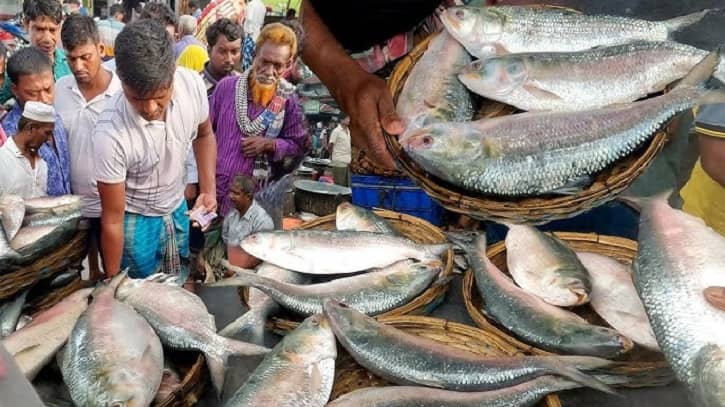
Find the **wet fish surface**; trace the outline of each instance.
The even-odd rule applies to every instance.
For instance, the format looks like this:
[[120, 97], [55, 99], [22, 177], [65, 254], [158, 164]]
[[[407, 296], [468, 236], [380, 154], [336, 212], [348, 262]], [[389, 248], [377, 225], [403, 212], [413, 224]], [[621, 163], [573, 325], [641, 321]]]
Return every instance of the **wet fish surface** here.
[[70, 295], [57, 304], [33, 318], [31, 322], [22, 328], [16, 331], [2, 341], [3, 344], [14, 358], [20, 369], [29, 380], [33, 379], [41, 369], [53, 359], [58, 351], [67, 341], [76, 322], [80, 316], [88, 307], [88, 298], [93, 289], [81, 289]]
[[[249, 288], [247, 305], [249, 309], [244, 314], [228, 325], [219, 331], [219, 335], [261, 345], [264, 345], [264, 334], [265, 324], [270, 317], [278, 313], [281, 309], [277, 302], [258, 289], [253, 288]], [[304, 284], [309, 282], [309, 278], [304, 274], [284, 269], [278, 267], [267, 263], [264, 263], [258, 267], [257, 272], [258, 276], [269, 278], [280, 282], [284, 282], [294, 284]]]
[[26, 214], [30, 215], [43, 212], [52, 213], [57, 211], [62, 212], [67, 212], [74, 208], [80, 208], [82, 204], [81, 200], [81, 196], [75, 195], [64, 195], [60, 196], [44, 196], [25, 200]]
[[436, 258], [448, 249], [448, 244], [428, 245], [420, 245], [405, 238], [369, 232], [305, 230], [291, 230], [289, 231], [259, 232], [251, 235], [244, 239], [241, 244], [243, 249], [252, 256], [286, 269], [309, 274], [346, 274], [388, 266], [396, 262], [407, 259], [426, 260], [432, 258]]
[[541, 232], [534, 227], [511, 224], [505, 240], [508, 270], [518, 285], [527, 292], [535, 295], [550, 304], [558, 306], [574, 306], [583, 304], [589, 301], [589, 295], [592, 289], [591, 279], [586, 269], [577, 257], [575, 252], [557, 237]]
[[28, 290], [27, 290], [17, 295], [14, 299], [8, 301], [0, 306], [0, 338], [6, 337], [13, 333], [15, 330], [28, 294]]
[[483, 300], [483, 308], [485, 313], [525, 342], [545, 350], [566, 354], [586, 355], [610, 358], [615, 358], [633, 349], [633, 342], [619, 333], [611, 329], [590, 324], [582, 318], [573, 313], [549, 304], [519, 288], [487, 258], [485, 236], [481, 235], [469, 250], [476, 286]]
[[720, 61], [721, 49], [708, 55], [670, 93], [638, 102], [578, 112], [530, 112], [465, 123], [434, 123], [404, 135], [400, 142], [407, 154], [427, 171], [443, 180], [471, 192], [504, 196], [529, 196], [572, 190], [583, 177], [590, 177], [633, 152], [653, 137], [658, 130], [677, 114], [690, 109], [695, 105], [725, 102], [725, 90], [708, 90], [703, 85]]
[[592, 291], [590, 299], [590, 305], [605, 321], [619, 332], [631, 339], [635, 342], [652, 350], [660, 350], [642, 303], [633, 284], [630, 268], [612, 258], [594, 253], [578, 252], [577, 255], [589, 272], [592, 279]]
[[22, 224], [25, 213], [25, 205], [24, 201], [20, 196], [12, 194], [0, 194], [0, 221], [5, 231], [6, 236], [8, 240], [12, 240], [19, 230]]
[[[640, 42], [569, 53], [532, 53], [510, 54], [486, 58], [474, 62], [462, 70], [459, 78], [470, 90], [489, 99], [500, 101], [526, 111], [578, 111], [599, 108], [609, 105], [632, 102], [663, 90], [670, 84], [683, 77], [699, 62], [707, 56], [708, 52], [691, 46], [670, 41], [664, 42]], [[721, 60], [713, 76], [725, 83], [725, 60]]]
[[116, 295], [119, 300], [131, 306], [148, 321], [165, 345], [173, 349], [184, 350], [197, 350], [203, 352], [216, 390], [221, 396], [226, 370], [228, 357], [233, 354], [244, 355], [260, 355], [269, 352], [267, 348], [222, 337], [217, 334], [214, 318], [208, 311], [205, 305], [198, 296], [180, 287], [138, 279], [128, 279], [118, 287]]
[[306, 319], [300, 326], [283, 338], [281, 342], [268, 354], [243, 386], [239, 388], [231, 399], [225, 403], [226, 407], [267, 406], [290, 407], [321, 407], [326, 405], [331, 393], [334, 379], [335, 361], [337, 355], [335, 338], [326, 319], [320, 315], [314, 315]]
[[105, 287], [99, 288], [87, 310], [80, 316], [71, 334], [60, 363], [64, 381], [68, 386], [70, 393], [75, 404], [83, 406], [148, 406], [153, 400], [161, 382], [163, 365], [163, 352], [161, 342], [147, 321], [129, 306], [115, 299], [114, 292], [126, 275], [120, 273]]
[[483, 392], [460, 392], [416, 386], [371, 387], [360, 389], [344, 395], [328, 404], [327, 407], [482, 407], [523, 407], [532, 406], [549, 394], [554, 392], [576, 388], [582, 386], [574, 382], [554, 376], [543, 376], [520, 384], [500, 389]]
[[610, 361], [598, 358], [574, 356], [548, 357], [527, 356], [523, 357], [485, 357], [444, 345], [438, 342], [407, 333], [393, 327], [382, 324], [334, 300], [327, 300], [324, 304], [325, 314], [329, 319], [334, 333], [342, 345], [359, 364], [382, 378], [400, 385], [419, 385], [461, 391], [480, 391], [493, 390], [511, 386], [545, 375], [559, 375], [582, 384], [604, 391], [609, 391], [606, 385], [582, 372], [578, 368], [590, 369], [606, 366]]
[[704, 224], [701, 219], [670, 207], [665, 198], [659, 197], [643, 205], [640, 220], [638, 240], [639, 246], [633, 276], [635, 286], [643, 303], [659, 345], [678, 379], [687, 385], [697, 404], [706, 407], [725, 406], [725, 313], [709, 304], [703, 296], [703, 289], [713, 286], [725, 286], [725, 238]]
[[471, 61], [471, 57], [461, 44], [446, 32], [442, 31], [432, 39], [423, 55], [412, 68], [397, 100], [397, 113], [409, 124], [420, 125], [431, 122], [442, 121], [470, 121], [475, 112], [473, 100], [471, 95], [457, 77], [458, 72]]
[[705, 10], [663, 21], [648, 21], [628, 17], [604, 15], [588, 15], [566, 10], [518, 6], [471, 7], [462, 6], [448, 8], [441, 16], [441, 20], [448, 31], [454, 37], [474, 56], [483, 57], [493, 54], [532, 52], [574, 52], [602, 46], [620, 45], [639, 40], [652, 41], [665, 41], [671, 38], [672, 33], [699, 21], [711, 11]]
[[223, 265], [228, 269], [236, 272], [235, 276], [213, 284], [213, 286], [250, 286], [261, 290], [286, 308], [304, 316], [321, 313], [323, 301], [327, 298], [335, 298], [368, 315], [375, 315], [386, 312], [408, 303], [429, 287], [442, 268], [440, 261], [433, 261], [426, 263], [416, 263], [406, 260], [394, 264], [389, 267], [349, 277], [345, 277], [328, 282], [308, 285], [297, 285], [281, 282], [239, 269], [223, 260]]
[[399, 232], [385, 219], [377, 214], [373, 211], [347, 202], [344, 202], [337, 206], [335, 221], [336, 219], [336, 229], [342, 231], [348, 230], [352, 231], [369, 232], [388, 234], [396, 236], [401, 236]]

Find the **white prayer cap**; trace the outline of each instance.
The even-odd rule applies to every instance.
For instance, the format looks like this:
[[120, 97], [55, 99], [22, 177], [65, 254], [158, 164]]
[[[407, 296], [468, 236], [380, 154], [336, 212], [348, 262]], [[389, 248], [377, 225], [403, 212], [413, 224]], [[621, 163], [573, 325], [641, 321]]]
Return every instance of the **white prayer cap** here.
[[55, 123], [55, 110], [53, 106], [39, 102], [29, 101], [25, 103], [25, 104], [22, 116], [27, 119], [38, 122], [47, 123]]

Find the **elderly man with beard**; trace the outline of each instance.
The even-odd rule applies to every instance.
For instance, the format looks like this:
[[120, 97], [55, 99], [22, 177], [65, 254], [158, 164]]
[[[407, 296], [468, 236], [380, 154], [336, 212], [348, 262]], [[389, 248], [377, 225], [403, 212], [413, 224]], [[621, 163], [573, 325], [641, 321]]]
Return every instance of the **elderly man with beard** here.
[[306, 137], [301, 108], [293, 86], [284, 79], [296, 56], [297, 44], [295, 33], [289, 28], [277, 22], [264, 27], [259, 36], [256, 46], [257, 51], [252, 67], [237, 77], [227, 77], [220, 82], [210, 100], [210, 120], [218, 139], [218, 157], [216, 171], [217, 200], [220, 204], [220, 215], [225, 216], [232, 206], [229, 196], [229, 190], [233, 176], [240, 174], [254, 177], [258, 188], [268, 180], [282, 176], [284, 159], [302, 155]]

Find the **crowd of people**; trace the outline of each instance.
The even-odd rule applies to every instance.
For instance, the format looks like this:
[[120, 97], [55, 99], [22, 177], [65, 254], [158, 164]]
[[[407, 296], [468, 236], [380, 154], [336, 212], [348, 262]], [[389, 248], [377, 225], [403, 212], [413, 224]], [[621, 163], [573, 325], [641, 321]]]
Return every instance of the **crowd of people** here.
[[[126, 268], [131, 277], [143, 277], [156, 272], [187, 272], [190, 254], [189, 237], [202, 229], [216, 228], [223, 232], [223, 241], [235, 247], [245, 234], [273, 227], [268, 215], [253, 201], [254, 193], [290, 170], [289, 160], [300, 160], [309, 148], [301, 107], [293, 86], [285, 78], [297, 56], [298, 34], [288, 26], [279, 23], [262, 26], [251, 39], [240, 24], [222, 17], [205, 29], [205, 43], [196, 38], [196, 17], [187, 14], [179, 18], [162, 3], [148, 3], [136, 21], [123, 24], [123, 10], [112, 6], [110, 19], [99, 22], [78, 13], [65, 17], [62, 4], [56, 0], [24, 0], [23, 9], [24, 23], [32, 44], [5, 59], [6, 51], [0, 48], [0, 64], [5, 70], [1, 102], [15, 101], [2, 121], [0, 156], [0, 189], [27, 198], [73, 194], [82, 195], [83, 213], [90, 226], [89, 262], [95, 277], [100, 277], [99, 255], [107, 278]], [[241, 70], [244, 41], [253, 40], [254, 57], [248, 70]], [[245, 265], [244, 253], [232, 252], [232, 258]], [[203, 222], [213, 213], [220, 215], [212, 223]], [[189, 212], [203, 215], [190, 221]], [[201, 250], [202, 242], [191, 244]]]

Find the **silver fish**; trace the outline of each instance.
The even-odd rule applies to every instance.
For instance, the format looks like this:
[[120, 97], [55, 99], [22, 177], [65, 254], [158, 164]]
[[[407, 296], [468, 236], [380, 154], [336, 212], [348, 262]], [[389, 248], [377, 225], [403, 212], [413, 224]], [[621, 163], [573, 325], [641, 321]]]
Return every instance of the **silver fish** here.
[[320, 315], [314, 315], [306, 319], [300, 326], [290, 333], [268, 354], [246, 382], [224, 406], [229, 407], [265, 406], [288, 407], [321, 407], [326, 404], [331, 394], [334, 377], [335, 361], [337, 355], [335, 338], [326, 319]]
[[405, 238], [368, 232], [307, 230], [291, 230], [289, 231], [259, 232], [249, 236], [242, 241], [241, 246], [249, 254], [262, 260], [286, 269], [309, 274], [348, 274], [375, 268], [385, 267], [402, 260], [409, 259], [424, 260], [437, 257], [448, 249], [448, 244], [428, 245], [419, 245]]
[[566, 189], [577, 180], [593, 175], [634, 151], [648, 140], [672, 117], [699, 104], [725, 102], [725, 90], [707, 90], [702, 85], [710, 76], [720, 60], [720, 50], [703, 59], [677, 87], [667, 94], [638, 102], [579, 112], [531, 112], [466, 123], [439, 123], [428, 125], [404, 137], [400, 142], [407, 153], [426, 170], [444, 180], [472, 192], [508, 196], [520, 196], [544, 194]]
[[76, 279], [81, 277], [81, 273], [77, 270], [70, 269], [69, 271], [59, 274], [54, 276], [50, 283], [50, 287], [55, 288], [64, 286], [68, 284]]
[[628, 267], [612, 258], [594, 253], [581, 252], [576, 254], [589, 272], [592, 282], [592, 290], [590, 298], [590, 305], [607, 323], [624, 335], [641, 345], [653, 350], [660, 350], [656, 340], [643, 305], [634, 286], [630, 272]]
[[365, 208], [354, 205], [348, 202], [344, 202], [338, 205], [336, 212], [336, 229], [342, 231], [346, 230], [366, 232], [382, 233], [397, 236], [401, 236], [399, 232], [385, 219], [374, 212]]
[[12, 240], [19, 230], [22, 224], [23, 219], [25, 215], [25, 206], [24, 201], [20, 196], [11, 194], [2, 194], [0, 197], [0, 220], [5, 231], [8, 240]]
[[486, 357], [447, 346], [433, 340], [417, 336], [383, 324], [336, 301], [327, 299], [324, 303], [324, 309], [335, 335], [342, 345], [359, 364], [379, 376], [393, 383], [404, 385], [419, 385], [461, 391], [481, 391], [494, 390], [519, 384], [540, 376], [549, 375], [561, 376], [586, 386], [609, 392], [609, 387], [578, 369], [593, 369], [609, 365], [609, 361], [599, 358], [575, 356], [545, 357], [528, 356], [516, 357]]
[[46, 226], [59, 225], [67, 223], [77, 224], [83, 214], [80, 208], [70, 205], [64, 209], [57, 208], [50, 212], [40, 212], [29, 215], [26, 216], [23, 221], [23, 227], [30, 226]]
[[481, 235], [473, 246], [468, 249], [475, 278], [476, 286], [483, 300], [485, 312], [508, 330], [526, 342], [543, 349], [558, 353], [597, 356], [609, 358], [617, 357], [633, 348], [633, 342], [612, 329], [592, 325], [577, 315], [547, 303], [537, 297], [527, 293], [518, 287], [493, 264], [486, 256], [486, 244], [485, 235]]
[[28, 294], [28, 289], [22, 293], [18, 295], [13, 299], [0, 306], [0, 338], [6, 337], [13, 333], [15, 330]]
[[233, 354], [240, 355], [264, 355], [269, 349], [259, 346], [233, 340], [217, 335], [214, 317], [209, 314], [205, 305], [198, 296], [180, 287], [137, 279], [127, 279], [117, 290], [116, 295], [119, 300], [131, 306], [149, 322], [164, 344], [170, 348], [182, 350], [197, 350], [204, 353], [215, 389], [221, 395], [226, 371], [228, 357]]
[[560, 306], [574, 306], [583, 304], [589, 301], [589, 294], [592, 289], [592, 282], [587, 270], [576, 256], [575, 252], [563, 242], [554, 236], [546, 234], [531, 226], [510, 224], [505, 240], [508, 270], [514, 280], [524, 291], [537, 296], [549, 304]]
[[25, 200], [26, 214], [31, 215], [37, 213], [67, 212], [74, 208], [80, 208], [82, 204], [81, 201], [81, 196], [75, 195], [63, 195], [61, 196], [44, 196]]
[[471, 57], [461, 45], [444, 30], [429, 42], [428, 48], [412, 69], [397, 100], [397, 113], [410, 124], [420, 125], [431, 122], [442, 121], [468, 121], [474, 116], [473, 98], [457, 77], [458, 72], [471, 61]]
[[3, 340], [3, 344], [14, 358], [21, 370], [29, 380], [33, 379], [42, 368], [52, 360], [60, 349], [66, 342], [78, 318], [88, 308], [88, 298], [93, 290], [92, 288], [79, 290], [70, 295], [57, 304], [36, 316], [32, 321]]
[[[578, 111], [598, 108], [613, 104], [627, 103], [664, 90], [666, 86], [683, 77], [709, 53], [691, 46], [669, 41], [665, 42], [640, 42], [569, 53], [533, 53], [511, 54], [487, 58], [473, 62], [461, 71], [459, 78], [470, 90], [486, 98], [499, 101], [527, 111]], [[714, 76], [725, 83], [725, 60], [721, 60]]]
[[672, 33], [700, 21], [711, 10], [706, 10], [662, 21], [648, 21], [619, 16], [599, 15], [587, 15], [559, 9], [536, 8], [521, 6], [469, 7], [449, 7], [440, 17], [448, 32], [454, 37], [474, 56], [483, 57], [495, 54], [533, 52], [575, 52], [601, 46], [621, 45], [637, 40], [654, 41], [665, 41], [671, 38]]
[[264, 292], [284, 307], [299, 314], [306, 315], [321, 313], [323, 300], [327, 298], [335, 298], [368, 315], [375, 315], [389, 311], [407, 303], [429, 287], [442, 268], [442, 262], [435, 260], [424, 263], [414, 263], [410, 261], [401, 261], [383, 269], [375, 270], [362, 274], [338, 279], [328, 282], [309, 285], [298, 285], [281, 282], [239, 269], [223, 260], [223, 266], [237, 274], [233, 277], [227, 278], [211, 286], [252, 286]]
[[483, 392], [460, 392], [416, 386], [405, 386], [371, 387], [360, 389], [344, 395], [328, 404], [327, 407], [483, 407], [525, 407], [532, 406], [550, 393], [581, 387], [580, 384], [554, 376], [542, 376], [533, 380], [509, 387]]
[[[281, 308], [274, 300], [261, 291], [253, 288], [249, 288], [247, 305], [249, 309], [241, 316], [231, 323], [219, 331], [219, 335], [261, 345], [264, 343], [264, 334], [265, 324], [269, 318], [279, 312]], [[257, 275], [278, 281], [294, 284], [306, 284], [309, 280], [306, 275], [277, 267], [268, 263], [264, 263], [257, 268]]]
[[[0, 222], [0, 266], [1, 264], [0, 270], [4, 270], [8, 265], [12, 264], [17, 261], [19, 261], [22, 257], [11, 245], [10, 241], [4, 228], [2, 222]], [[0, 212], [0, 217], [2, 217], [4, 213]]]
[[95, 294], [92, 302], [76, 322], [60, 361], [63, 378], [69, 389], [74, 403], [81, 406], [147, 406], [152, 402], [161, 382], [163, 363], [163, 352], [161, 343], [149, 324], [129, 306], [116, 300], [113, 293], [126, 275], [120, 272], [106, 287], [100, 287]]
[[643, 303], [658, 342], [678, 379], [687, 385], [699, 405], [707, 407], [725, 406], [725, 313], [709, 304], [703, 296], [703, 289], [712, 286], [725, 286], [725, 238], [704, 224], [701, 219], [670, 207], [666, 200], [660, 197], [643, 205], [640, 220], [638, 241], [639, 245], [633, 276], [635, 286]]

